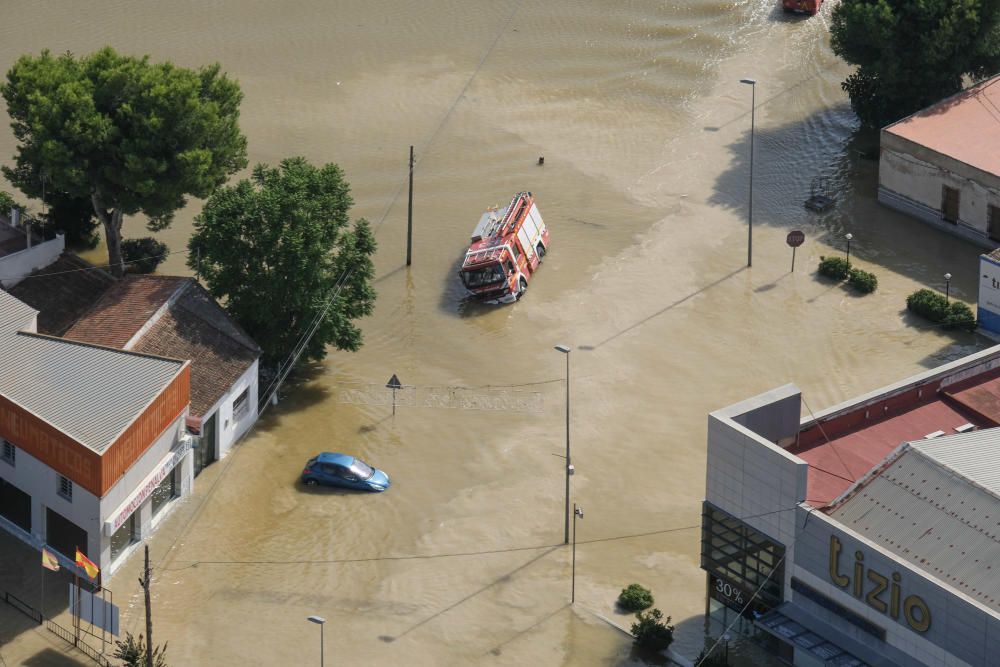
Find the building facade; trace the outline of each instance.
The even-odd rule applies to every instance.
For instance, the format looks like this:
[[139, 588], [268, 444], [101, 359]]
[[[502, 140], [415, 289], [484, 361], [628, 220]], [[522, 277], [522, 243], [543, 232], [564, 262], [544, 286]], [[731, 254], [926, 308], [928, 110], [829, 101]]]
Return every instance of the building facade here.
[[96, 302], [63, 333], [63, 337], [141, 353], [191, 361], [191, 398], [187, 426], [196, 439], [195, 474], [214, 461], [224, 457], [235, 443], [255, 423], [258, 412], [258, 364], [260, 349], [195, 280], [183, 277], [148, 275], [127, 275], [104, 292]]
[[703, 514], [702, 565], [707, 574], [706, 614], [716, 632], [728, 628], [755, 636], [786, 663], [797, 665], [987, 666], [1000, 654], [1000, 580], [991, 569], [1000, 566], [1000, 472], [1000, 374], [1000, 347], [995, 347], [802, 419], [801, 392], [791, 384], [715, 412], [709, 416], [707, 488]]
[[882, 129], [880, 139], [879, 184], [878, 197], [880, 202], [956, 235], [990, 248], [1000, 245], [1000, 143], [1000, 111], [1000, 87], [995, 86], [1000, 77], [994, 77]]
[[114, 571], [133, 547], [153, 530], [173, 500], [190, 492], [193, 478], [191, 444], [184, 427], [190, 396], [190, 366], [188, 362], [65, 340], [36, 333], [38, 313], [0, 289], [0, 526], [35, 547], [45, 546], [61, 555], [64, 565], [71, 567], [77, 548], [97, 564], [105, 575]]

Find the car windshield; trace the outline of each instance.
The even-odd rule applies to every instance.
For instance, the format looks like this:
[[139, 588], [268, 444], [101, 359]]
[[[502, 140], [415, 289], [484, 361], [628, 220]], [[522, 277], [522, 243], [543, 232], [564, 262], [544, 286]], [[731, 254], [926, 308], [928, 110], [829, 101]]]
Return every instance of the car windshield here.
[[368, 479], [373, 476], [375, 470], [362, 461], [355, 459], [349, 468], [351, 473], [364, 480]]
[[496, 264], [476, 270], [466, 271], [462, 271], [460, 275], [464, 283], [467, 288], [474, 288], [492, 284], [502, 281], [504, 277], [502, 269], [500, 265]]

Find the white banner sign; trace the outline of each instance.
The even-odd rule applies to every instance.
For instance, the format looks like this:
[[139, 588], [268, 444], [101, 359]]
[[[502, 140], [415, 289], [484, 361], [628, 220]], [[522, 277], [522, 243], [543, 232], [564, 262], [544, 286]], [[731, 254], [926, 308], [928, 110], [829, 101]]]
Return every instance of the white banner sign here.
[[105, 523], [105, 531], [108, 536], [113, 535], [121, 526], [144, 502], [180, 461], [187, 450], [173, 451], [162, 460], [150, 475], [146, 477], [143, 481], [127, 500], [112, 513], [110, 517]]

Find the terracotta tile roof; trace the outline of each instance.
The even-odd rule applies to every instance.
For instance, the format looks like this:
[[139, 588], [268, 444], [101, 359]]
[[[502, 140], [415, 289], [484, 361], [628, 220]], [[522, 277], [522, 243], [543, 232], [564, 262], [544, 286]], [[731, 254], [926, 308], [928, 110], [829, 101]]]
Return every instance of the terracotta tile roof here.
[[61, 337], [70, 326], [92, 307], [116, 281], [111, 275], [95, 267], [71, 252], [64, 252], [53, 264], [35, 271], [12, 288], [9, 293], [38, 311], [38, 332]]
[[916, 113], [885, 128], [885, 132], [907, 139], [942, 154], [991, 174], [1000, 175], [1000, 88], [1000, 75], [970, 88]]
[[149, 320], [190, 278], [171, 276], [143, 275], [126, 275], [104, 294], [90, 310], [65, 332], [63, 337], [111, 347], [124, 348], [128, 342]]
[[202, 417], [253, 364], [260, 352], [256, 344], [225, 313], [222, 309], [200, 285], [191, 280], [178, 298], [133, 347], [134, 351], [191, 361], [191, 415]]

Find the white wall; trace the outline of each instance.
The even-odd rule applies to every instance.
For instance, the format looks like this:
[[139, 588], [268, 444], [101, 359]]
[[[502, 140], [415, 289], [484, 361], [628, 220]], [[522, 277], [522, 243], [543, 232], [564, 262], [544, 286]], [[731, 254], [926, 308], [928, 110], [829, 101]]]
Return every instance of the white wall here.
[[26, 276], [33, 271], [50, 265], [59, 257], [65, 247], [63, 235], [57, 235], [55, 239], [43, 242], [21, 251], [0, 257], [0, 283], [4, 288], [9, 289], [18, 283]]
[[[233, 445], [256, 421], [258, 414], [258, 361], [255, 360], [251, 367], [234, 383], [230, 389], [202, 419], [202, 424], [206, 423], [216, 411], [218, 412], [215, 458], [220, 460], [229, 452]], [[233, 404], [236, 398], [249, 387], [248, 402], [248, 409], [240, 419], [233, 419]], [[212, 443], [205, 443], [205, 446], [213, 446]]]
[[[883, 144], [879, 165], [879, 201], [908, 214], [989, 247], [1000, 245], [988, 239], [988, 205], [1000, 206], [1000, 192], [994, 176], [942, 156], [937, 156], [926, 150], [908, 146], [896, 138], [883, 134]], [[959, 190], [959, 219], [957, 225], [945, 221], [942, 216], [942, 186], [947, 186]]]
[[[17, 448], [14, 467], [0, 460], [0, 476], [32, 497], [32, 533], [29, 540], [23, 535], [16, 535], [38, 548], [45, 544], [46, 527], [45, 522], [46, 508], [51, 508], [86, 531], [88, 535], [87, 550], [90, 557], [107, 576], [115, 569], [110, 561], [111, 538], [103, 533], [104, 522], [124, 503], [161, 460], [173, 449], [184, 446], [178, 440], [183, 431], [186, 410], [126, 472], [120, 480], [101, 499], [77, 484], [73, 485], [72, 502], [57, 494], [59, 473], [21, 449], [16, 442], [11, 441]], [[189, 495], [193, 485], [193, 466], [189, 450], [184, 459], [177, 465], [179, 495]], [[139, 509], [140, 514], [139, 537], [144, 538], [152, 532], [151, 499], [147, 498]], [[64, 554], [72, 558], [75, 554]]]
[[[46, 542], [46, 508], [51, 508], [86, 531], [88, 535], [87, 551], [93, 561], [98, 562], [94, 556], [100, 552], [99, 514], [100, 502], [96, 496], [74, 482], [71, 502], [58, 495], [58, 473], [40, 460], [32, 456], [18, 446], [17, 441], [8, 441], [16, 447], [15, 467], [0, 461], [0, 476], [31, 496], [31, 543], [38, 548]], [[64, 554], [72, 559], [75, 554]]]

